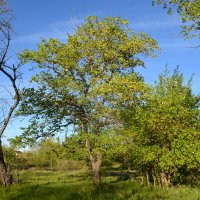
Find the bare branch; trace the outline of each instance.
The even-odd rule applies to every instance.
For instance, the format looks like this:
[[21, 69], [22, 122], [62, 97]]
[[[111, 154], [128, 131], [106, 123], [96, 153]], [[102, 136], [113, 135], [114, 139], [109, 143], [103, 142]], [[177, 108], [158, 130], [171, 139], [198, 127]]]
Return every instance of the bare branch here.
[[[1, 97], [1, 114], [3, 118], [2, 120], [1, 118], [0, 129], [0, 138], [1, 138], [6, 128], [7, 127], [13, 113], [19, 103], [20, 99], [20, 96], [18, 82], [21, 78], [21, 74], [18, 72], [23, 63], [19, 62], [21, 63], [10, 65], [6, 63], [8, 63], [8, 59], [7, 59], [9, 47], [10, 47], [11, 35], [10, 17], [8, 19], [4, 17], [4, 14], [6, 14], [10, 11], [5, 7], [6, 5], [4, 1], [0, 0], [0, 7], [1, 5], [0, 13], [1, 17], [0, 22], [0, 41], [1, 39], [0, 48], [0, 74], [4, 75], [10, 82], [12, 87], [12, 90], [8, 92], [12, 95], [13, 103], [11, 104], [8, 99], [2, 99]], [[4, 103], [4, 107], [3, 105], [2, 103]]]

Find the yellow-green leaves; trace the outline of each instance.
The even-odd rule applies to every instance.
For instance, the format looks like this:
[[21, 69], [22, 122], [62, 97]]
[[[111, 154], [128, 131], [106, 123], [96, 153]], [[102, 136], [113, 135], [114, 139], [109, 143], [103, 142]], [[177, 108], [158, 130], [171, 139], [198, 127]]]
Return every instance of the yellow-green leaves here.
[[[31, 90], [27, 89], [25, 92], [21, 114], [28, 113], [36, 117], [36, 121], [32, 119], [33, 126], [29, 126], [29, 130], [34, 129], [32, 132], [37, 133], [36, 124], [43, 122], [45, 125], [45, 133], [53, 129], [57, 130], [62, 129], [64, 124], [73, 124], [79, 131], [98, 134], [105, 130], [119, 126], [118, 121], [120, 114], [121, 105], [135, 105], [141, 94], [146, 88], [142, 78], [133, 69], [138, 66], [145, 66], [142, 57], [155, 55], [159, 49], [157, 42], [148, 35], [142, 32], [137, 34], [128, 27], [128, 21], [119, 17], [112, 18], [108, 17], [100, 19], [95, 16], [87, 17], [86, 21], [82, 26], [78, 27], [74, 35], [69, 35], [66, 44], [54, 39], [47, 41], [43, 39], [39, 45], [36, 51], [25, 50], [21, 55], [21, 59], [34, 62], [36, 66], [38, 73], [32, 77], [32, 81], [36, 82], [37, 87]], [[41, 132], [41, 125], [38, 133]]]
[[182, 19], [182, 22], [186, 25], [182, 26], [183, 30], [184, 31], [182, 31], [186, 39], [189, 37], [193, 37], [195, 36], [199, 37], [200, 19], [200, 0], [166, 0], [168, 1], [162, 0], [153, 0], [153, 3], [163, 4], [164, 6], [164, 8], [168, 8], [168, 14], [172, 14], [175, 8]]
[[[145, 94], [143, 102], [136, 110], [133, 110], [131, 115], [129, 110], [123, 115], [130, 118], [126, 120], [130, 124], [134, 137], [136, 143], [132, 150], [133, 152], [139, 148], [140, 154], [134, 156], [135, 159], [139, 161], [138, 165], [143, 164], [143, 169], [145, 168], [146, 172], [150, 173], [154, 173], [158, 175], [163, 171], [167, 171], [171, 176], [176, 176], [178, 171], [184, 167], [185, 170], [198, 169], [200, 163], [199, 156], [200, 149], [199, 145], [200, 137], [200, 131], [199, 127], [200, 123], [199, 118], [200, 113], [199, 108], [199, 97], [193, 94], [191, 90], [190, 84], [184, 86], [183, 76], [177, 68], [171, 76], [167, 70], [161, 75], [160, 74], [159, 79], [148, 93], [148, 95]], [[137, 132], [137, 136], [135, 136], [135, 132]]]

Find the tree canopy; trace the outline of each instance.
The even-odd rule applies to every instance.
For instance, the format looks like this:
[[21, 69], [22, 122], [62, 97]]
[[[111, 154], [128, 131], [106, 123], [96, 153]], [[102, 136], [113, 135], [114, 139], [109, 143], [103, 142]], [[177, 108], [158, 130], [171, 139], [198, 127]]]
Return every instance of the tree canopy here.
[[[58, 130], [70, 124], [74, 124], [80, 129], [84, 128], [86, 132], [98, 133], [109, 124], [112, 119], [112, 115], [118, 103], [136, 95], [137, 91], [140, 91], [143, 86], [141, 83], [142, 78], [138, 74], [133, 71], [136, 66], [145, 66], [141, 56], [155, 56], [154, 52], [159, 49], [157, 43], [149, 36], [142, 32], [138, 35], [128, 28], [128, 22], [118, 17], [114, 18], [105, 18], [99, 21], [97, 17], [88, 17], [86, 23], [79, 27], [74, 35], [68, 35], [68, 39], [66, 44], [54, 39], [47, 41], [43, 40], [38, 46], [38, 51], [33, 51], [25, 50], [21, 55], [22, 60], [35, 62], [41, 71], [40, 73], [32, 77], [32, 81], [36, 82], [38, 87], [23, 90], [23, 101], [20, 108], [19, 113], [23, 115], [36, 115], [31, 125], [37, 124], [36, 121], [44, 124], [50, 126], [50, 130]], [[43, 132], [32, 130], [30, 133], [36, 132], [38, 134]], [[130, 95], [127, 98], [128, 90]], [[47, 131], [48, 135], [51, 132]]]

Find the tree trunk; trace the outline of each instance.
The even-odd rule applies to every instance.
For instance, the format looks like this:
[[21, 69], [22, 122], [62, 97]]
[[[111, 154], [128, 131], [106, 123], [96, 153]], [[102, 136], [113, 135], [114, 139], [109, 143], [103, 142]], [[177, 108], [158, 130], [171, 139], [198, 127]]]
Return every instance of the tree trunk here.
[[97, 158], [94, 160], [92, 160], [92, 164], [93, 178], [93, 182], [96, 187], [100, 187], [99, 186], [101, 182], [101, 170], [102, 160], [102, 156], [100, 152], [97, 153]]
[[157, 185], [157, 179], [155, 175], [153, 177], [153, 182], [155, 188]]
[[160, 178], [155, 170], [154, 169], [152, 177], [153, 179], [154, 187], [159, 186], [161, 186], [160, 179]]
[[148, 187], [150, 184], [150, 177], [148, 171], [146, 174], [146, 181]]
[[141, 176], [141, 181], [142, 185], [146, 184], [144, 182], [144, 175]]
[[102, 158], [102, 154], [99, 150], [96, 154], [96, 158], [93, 156], [90, 148], [90, 144], [89, 140], [86, 140], [86, 148], [89, 154], [89, 157], [91, 164], [93, 175], [93, 182], [96, 187], [100, 187], [99, 186], [101, 182], [101, 172]]
[[171, 186], [171, 176], [169, 172], [165, 171], [164, 170], [161, 174], [161, 181], [162, 187], [167, 187]]
[[14, 183], [14, 181], [11, 175], [9, 175], [6, 165], [4, 161], [4, 159], [2, 147], [1, 140], [0, 141], [0, 173], [1, 181], [5, 187], [10, 185]]

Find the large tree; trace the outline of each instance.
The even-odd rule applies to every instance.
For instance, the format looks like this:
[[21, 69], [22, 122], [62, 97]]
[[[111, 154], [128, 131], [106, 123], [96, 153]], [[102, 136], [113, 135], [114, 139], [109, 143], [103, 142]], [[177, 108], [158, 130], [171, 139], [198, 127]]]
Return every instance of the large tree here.
[[5, 185], [3, 186], [7, 186], [13, 183], [13, 179], [11, 175], [9, 173], [6, 166], [4, 159], [2, 147], [2, 138], [9, 123], [15, 109], [19, 103], [20, 99], [20, 97], [18, 85], [18, 80], [20, 77], [20, 73], [18, 73], [18, 71], [21, 65], [21, 63], [17, 64], [10, 64], [8, 57], [9, 57], [8, 54], [10, 45], [12, 29], [11, 28], [11, 23], [12, 17], [10, 12], [5, 2], [4, 1], [0, 1], [0, 82], [1, 86], [0, 90], [1, 94], [0, 99], [0, 172], [1, 182]]
[[145, 94], [146, 98], [138, 108], [131, 113], [131, 111], [125, 113], [123, 118], [127, 119], [126, 126], [129, 138], [126, 140], [129, 147], [126, 152], [129, 159], [133, 166], [147, 177], [147, 182], [154, 181], [154, 184], [158, 184], [164, 186], [168, 186], [174, 182], [177, 177], [184, 177], [184, 172], [190, 172], [199, 170], [200, 158], [200, 120], [199, 122], [200, 113], [199, 109], [200, 97], [192, 93], [191, 84], [190, 80], [187, 85], [184, 85], [183, 75], [176, 69], [172, 77], [167, 70], [159, 76], [159, 79], [148, 93]]
[[25, 89], [22, 103], [18, 114], [27, 116], [32, 115], [29, 127], [25, 129], [23, 136], [31, 140], [35, 140], [39, 137], [44, 136], [58, 132], [72, 124], [76, 130], [85, 138], [85, 144], [92, 167], [94, 184], [98, 186], [100, 182], [100, 172], [103, 156], [100, 150], [100, 139], [99, 135], [106, 130], [111, 129], [120, 124], [117, 115], [118, 105], [125, 101], [134, 104], [134, 99], [138, 98], [140, 92], [143, 88], [143, 83], [142, 78], [133, 70], [137, 66], [145, 66], [142, 57], [150, 56], [154, 56], [154, 52], [159, 49], [157, 43], [149, 36], [142, 32], [138, 34], [134, 33], [128, 26], [128, 22], [118, 17], [114, 18], [107, 17], [100, 20], [96, 17], [87, 17], [86, 22], [77, 29], [74, 35], [68, 35], [67, 43], [63, 43], [55, 39], [51, 39], [48, 41], [43, 40], [38, 46], [38, 51], [33, 51], [25, 50], [21, 55], [21, 59], [28, 62], [32, 61], [37, 64], [37, 69], [41, 72], [31, 78], [33, 82], [37, 83], [37, 87]]
[[168, 10], [168, 14], [172, 14], [174, 10], [176, 10], [180, 16], [184, 24], [182, 27], [183, 29], [183, 33], [185, 37], [186, 38], [195, 36], [199, 38], [200, 22], [200, 0], [153, 0], [153, 3], [163, 4], [165, 9], [166, 7]]

